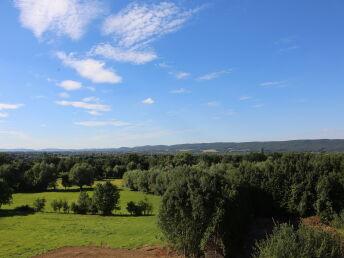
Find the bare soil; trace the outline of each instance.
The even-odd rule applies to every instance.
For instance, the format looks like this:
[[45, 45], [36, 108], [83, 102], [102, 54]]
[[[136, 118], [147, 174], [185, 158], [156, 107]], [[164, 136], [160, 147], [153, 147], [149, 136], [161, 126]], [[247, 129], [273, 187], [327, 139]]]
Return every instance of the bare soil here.
[[156, 247], [152, 248], [134, 249], [116, 249], [103, 247], [82, 246], [84, 247], [66, 247], [57, 249], [41, 255], [35, 256], [35, 258], [65, 258], [69, 257], [88, 258], [106, 257], [127, 258], [136, 258], [134, 257], [143, 258], [154, 258], [161, 257], [175, 258], [180, 257], [172, 254], [170, 254], [166, 249]]

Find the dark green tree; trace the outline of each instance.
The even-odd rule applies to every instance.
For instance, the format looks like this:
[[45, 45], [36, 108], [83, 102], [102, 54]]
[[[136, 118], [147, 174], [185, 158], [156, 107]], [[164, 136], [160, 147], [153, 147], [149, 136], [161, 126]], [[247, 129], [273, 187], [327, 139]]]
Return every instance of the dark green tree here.
[[89, 164], [84, 162], [85, 163], [78, 163], [74, 165], [69, 174], [69, 180], [75, 185], [79, 186], [81, 190], [84, 185], [91, 186], [93, 186], [92, 185], [94, 181], [94, 168], [90, 165]]
[[92, 200], [95, 205], [98, 209], [104, 215], [111, 215], [113, 210], [118, 209], [119, 209], [118, 205], [120, 196], [118, 188], [114, 185], [109, 182], [104, 183], [106, 184], [97, 184], [94, 189], [93, 200]]

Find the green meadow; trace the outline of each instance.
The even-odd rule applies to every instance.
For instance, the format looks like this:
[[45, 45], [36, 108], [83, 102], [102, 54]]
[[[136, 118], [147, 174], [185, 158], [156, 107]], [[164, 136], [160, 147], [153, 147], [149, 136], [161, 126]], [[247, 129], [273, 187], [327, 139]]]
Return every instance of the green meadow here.
[[[19, 193], [13, 195], [13, 203], [10, 205], [5, 205], [1, 207], [0, 220], [0, 257], [29, 257], [49, 251], [58, 248], [68, 246], [106, 246], [116, 248], [133, 248], [140, 247], [144, 245], [157, 245], [162, 244], [161, 235], [157, 227], [155, 216], [144, 216], [138, 217], [130, 216], [126, 210], [126, 203], [129, 201], [140, 201], [146, 196], [154, 206], [154, 214], [156, 214], [159, 206], [160, 197], [139, 192], [133, 192], [121, 186], [121, 180], [115, 180], [112, 182], [120, 187], [121, 191], [120, 203], [121, 209], [115, 212], [114, 216], [106, 217], [98, 215], [78, 215], [72, 214], [54, 213], [50, 205], [52, 200], [57, 199], [64, 199], [70, 202], [77, 200], [79, 193], [76, 188], [70, 188], [66, 191], [58, 192], [63, 188], [59, 186], [57, 191], [51, 191], [39, 193]], [[43, 197], [47, 200], [46, 207], [44, 212], [30, 215], [20, 215], [11, 213], [11, 210], [18, 206], [27, 204], [31, 206], [34, 200], [39, 197]], [[92, 195], [91, 190], [88, 194]]]

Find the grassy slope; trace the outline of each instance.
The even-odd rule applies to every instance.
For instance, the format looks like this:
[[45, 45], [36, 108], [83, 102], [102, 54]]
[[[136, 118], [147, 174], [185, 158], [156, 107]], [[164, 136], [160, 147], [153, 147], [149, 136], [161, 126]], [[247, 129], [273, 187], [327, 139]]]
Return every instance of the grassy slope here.
[[[21, 216], [0, 217], [0, 257], [28, 257], [61, 247], [68, 246], [95, 245], [97, 246], [104, 245], [117, 248], [123, 247], [128, 248], [139, 247], [146, 244], [152, 245], [161, 243], [159, 231], [156, 225], [156, 216], [142, 217], [133, 217], [129, 216], [125, 208], [128, 201], [138, 201], [143, 199], [146, 195], [142, 193], [129, 191], [129, 190], [121, 187], [121, 210], [116, 212], [117, 215], [122, 214], [122, 216], [104, 217], [96, 215], [82, 215], [50, 213], [52, 210], [50, 204], [53, 199], [65, 199], [69, 201], [75, 201], [78, 196], [78, 192], [47, 192], [31, 194], [14, 194], [13, 199], [13, 204], [3, 206], [2, 209], [12, 209], [17, 206], [27, 204], [31, 205], [34, 199], [41, 197], [47, 198], [46, 213], [37, 213], [33, 215]], [[160, 201], [160, 197], [147, 195], [148, 199], [152, 202], [156, 214]], [[120, 181], [116, 181], [115, 184], [120, 184]]]

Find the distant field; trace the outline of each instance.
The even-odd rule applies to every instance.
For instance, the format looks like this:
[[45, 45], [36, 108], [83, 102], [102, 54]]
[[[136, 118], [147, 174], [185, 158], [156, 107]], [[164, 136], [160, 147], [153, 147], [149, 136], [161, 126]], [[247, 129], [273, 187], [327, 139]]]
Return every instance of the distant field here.
[[[160, 234], [156, 224], [156, 216], [140, 217], [134, 217], [128, 216], [126, 209], [126, 202], [142, 200], [146, 195], [154, 206], [154, 215], [157, 212], [160, 200], [159, 196], [148, 195], [138, 192], [133, 192], [121, 187], [121, 210], [114, 213], [118, 216], [106, 217], [95, 215], [85, 215], [63, 214], [52, 213], [52, 209], [50, 205], [51, 201], [55, 199], [64, 199], [70, 201], [76, 201], [79, 192], [48, 192], [29, 194], [13, 194], [13, 205], [5, 205], [0, 208], [3, 210], [10, 210], [18, 206], [27, 204], [31, 205], [34, 200], [39, 197], [45, 197], [47, 200], [46, 208], [44, 213], [37, 213], [33, 215], [0, 217], [0, 257], [28, 257], [61, 247], [68, 246], [81, 246], [90, 245], [99, 246], [103, 245], [115, 248], [130, 248], [139, 247], [145, 245], [152, 245], [161, 244]], [[121, 180], [115, 180], [114, 183], [121, 185]]]

